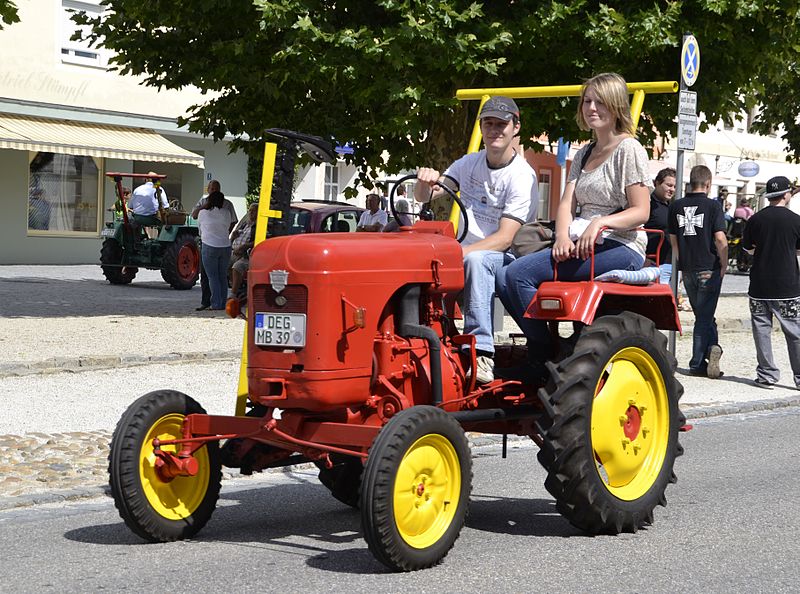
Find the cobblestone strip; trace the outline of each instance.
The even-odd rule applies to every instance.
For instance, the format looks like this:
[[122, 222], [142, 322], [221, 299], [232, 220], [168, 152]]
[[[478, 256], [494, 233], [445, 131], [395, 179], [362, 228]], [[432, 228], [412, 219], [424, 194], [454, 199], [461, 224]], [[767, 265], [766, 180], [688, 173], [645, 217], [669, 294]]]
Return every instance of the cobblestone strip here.
[[[48, 434], [40, 433], [28, 433], [24, 435], [0, 435], [0, 510], [97, 496], [108, 493], [107, 457], [112, 433], [105, 431]], [[800, 396], [731, 404], [705, 406], [699, 405], [685, 407], [683, 411], [688, 420], [741, 413], [771, 410], [788, 407], [800, 407]], [[474, 448], [499, 443], [503, 436], [471, 433], [469, 437]], [[223, 469], [223, 480], [240, 476], [237, 469]], [[509, 436], [509, 440], [524, 439], [516, 436]], [[280, 468], [271, 471], [281, 472]]]

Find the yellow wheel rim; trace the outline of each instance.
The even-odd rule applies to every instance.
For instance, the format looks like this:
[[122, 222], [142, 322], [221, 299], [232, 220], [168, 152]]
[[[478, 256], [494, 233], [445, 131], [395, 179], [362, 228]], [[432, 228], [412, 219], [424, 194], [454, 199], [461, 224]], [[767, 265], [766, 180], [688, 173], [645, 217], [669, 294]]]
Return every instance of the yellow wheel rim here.
[[[180, 414], [168, 414], [153, 424], [146, 436], [141, 448], [139, 464], [141, 484], [145, 495], [149, 503], [158, 514], [170, 520], [180, 520], [191, 516], [197, 509], [205, 497], [209, 485], [210, 469], [207, 450], [204, 446], [193, 454], [199, 465], [199, 470], [196, 476], [177, 477], [166, 482], [156, 470], [156, 459], [152, 441], [156, 438], [163, 440], [178, 439], [182, 437], [182, 425], [185, 417]], [[163, 451], [175, 453], [177, 450], [174, 444], [161, 447]]]
[[461, 485], [461, 470], [457, 453], [449, 440], [440, 434], [429, 434], [420, 438], [409, 448], [399, 465], [393, 494], [394, 514], [397, 528], [404, 541], [411, 547], [422, 549], [435, 544], [445, 533], [452, 522], [459, 504]]
[[591, 416], [591, 440], [599, 474], [612, 494], [623, 500], [632, 501], [644, 495], [652, 486], [659, 475], [666, 456], [669, 438], [669, 399], [661, 371], [651, 356], [640, 348], [630, 347], [621, 350], [610, 359], [596, 386]]

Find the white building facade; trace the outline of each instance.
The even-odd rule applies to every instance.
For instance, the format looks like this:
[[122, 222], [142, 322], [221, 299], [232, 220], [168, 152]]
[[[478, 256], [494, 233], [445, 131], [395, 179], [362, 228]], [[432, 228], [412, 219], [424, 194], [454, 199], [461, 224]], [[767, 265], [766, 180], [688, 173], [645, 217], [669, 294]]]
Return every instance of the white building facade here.
[[209, 179], [218, 179], [227, 198], [231, 199], [240, 215], [244, 213], [247, 178], [247, 157], [242, 153], [228, 154], [227, 142], [215, 142], [177, 127], [176, 120], [190, 105], [202, 102], [204, 97], [195, 89], [160, 91], [142, 85], [139, 79], [107, 70], [108, 54], [69, 39], [76, 28], [69, 17], [73, 9], [99, 15], [101, 8], [96, 1], [54, 0], [31, 0], [18, 3], [20, 22], [0, 30], [0, 178], [3, 182], [2, 204], [4, 217], [0, 217], [0, 264], [69, 264], [98, 262], [100, 231], [116, 198], [108, 172], [139, 173], [154, 172], [167, 175], [163, 185], [169, 198], [190, 209], [203, 193]]

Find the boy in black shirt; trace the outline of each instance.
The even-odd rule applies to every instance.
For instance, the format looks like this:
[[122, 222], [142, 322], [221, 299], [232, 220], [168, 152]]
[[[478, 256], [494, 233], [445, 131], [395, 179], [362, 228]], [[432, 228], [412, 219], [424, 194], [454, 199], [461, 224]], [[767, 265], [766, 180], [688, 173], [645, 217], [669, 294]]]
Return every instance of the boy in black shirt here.
[[695, 315], [693, 335], [693, 354], [689, 364], [690, 373], [716, 379], [722, 375], [719, 366], [722, 350], [718, 343], [718, 333], [714, 316], [721, 288], [721, 284], [727, 267], [727, 245], [726, 228], [722, 209], [718, 201], [708, 198], [712, 177], [711, 170], [701, 165], [693, 167], [690, 173], [690, 192], [683, 198], [672, 203], [669, 208], [668, 223], [672, 248], [678, 259], [678, 268], [683, 273], [685, 289]]
[[797, 259], [797, 251], [800, 247], [800, 216], [786, 208], [792, 194], [792, 185], [786, 177], [780, 176], [769, 179], [767, 183], [765, 197], [771, 204], [752, 216], [745, 227], [741, 246], [754, 256], [754, 263], [750, 272], [749, 301], [751, 316], [751, 324], [758, 362], [755, 383], [761, 387], [770, 388], [781, 379], [779, 370], [774, 364], [771, 341], [773, 315], [778, 319], [786, 340], [795, 386], [800, 387], [800, 270]]

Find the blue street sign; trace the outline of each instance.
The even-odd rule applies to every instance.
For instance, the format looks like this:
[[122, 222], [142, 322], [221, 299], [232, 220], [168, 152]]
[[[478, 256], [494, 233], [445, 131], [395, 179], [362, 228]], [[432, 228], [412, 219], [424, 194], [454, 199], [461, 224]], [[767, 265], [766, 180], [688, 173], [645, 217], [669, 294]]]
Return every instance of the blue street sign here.
[[684, 41], [681, 53], [681, 71], [683, 81], [688, 88], [696, 82], [699, 75], [700, 63], [700, 53], [699, 44], [693, 35], [688, 35]]

